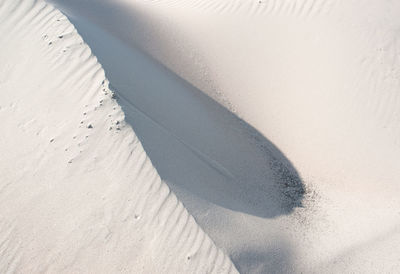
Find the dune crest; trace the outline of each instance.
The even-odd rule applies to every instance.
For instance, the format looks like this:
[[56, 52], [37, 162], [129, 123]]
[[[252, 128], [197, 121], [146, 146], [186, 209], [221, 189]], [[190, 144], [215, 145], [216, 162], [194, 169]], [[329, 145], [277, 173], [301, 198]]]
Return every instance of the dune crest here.
[[[154, 163], [191, 213], [217, 244], [226, 249], [239, 271], [264, 273], [270, 270], [280, 273], [337, 272], [390, 272], [400, 265], [395, 257], [399, 250], [391, 243], [399, 241], [398, 216], [400, 186], [399, 105], [400, 70], [399, 47], [400, 5], [398, 1], [284, 0], [238, 1], [128, 0], [50, 0], [72, 18], [110, 74], [109, 79], [129, 108], [141, 113], [141, 123], [128, 118], [150, 155]], [[271, 187], [276, 181], [285, 191], [287, 179], [275, 180], [281, 176], [271, 176], [271, 161], [276, 155], [296, 175], [298, 204], [283, 211], [281, 192]], [[215, 101], [241, 117], [241, 126], [228, 116]], [[118, 52], [117, 61], [111, 59], [107, 46]], [[164, 99], [156, 106], [150, 103], [154, 97]], [[110, 34], [103, 45], [100, 32]], [[171, 146], [161, 146], [168, 135]], [[146, 65], [145, 74], [135, 62]], [[143, 123], [149, 116], [154, 123]], [[209, 97], [215, 100], [208, 105]]]

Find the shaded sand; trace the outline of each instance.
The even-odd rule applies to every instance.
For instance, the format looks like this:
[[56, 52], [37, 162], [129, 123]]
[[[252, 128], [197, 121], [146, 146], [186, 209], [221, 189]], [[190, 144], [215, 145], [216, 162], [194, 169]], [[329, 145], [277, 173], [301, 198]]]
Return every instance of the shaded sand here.
[[[56, 0], [57, 4], [70, 16], [100, 59], [127, 112], [134, 111], [141, 114], [128, 118], [162, 176], [216, 243], [227, 251], [240, 271], [245, 273], [348, 272], [370, 273], [389, 272], [399, 268], [396, 243], [398, 239], [400, 179], [399, 112], [399, 4], [393, 1], [325, 1], [321, 0], [287, 1], [129, 1], [70, 1]], [[282, 194], [293, 187], [289, 178], [295, 178], [295, 203]], [[274, 169], [274, 160], [285, 167], [283, 175]]]
[[134, 0], [51, 0], [69, 19], [42, 2], [0, 0], [0, 121], [2, 128], [0, 141], [0, 185], [0, 272], [90, 272], [203, 273], [235, 272], [248, 273], [397, 273], [399, 268], [400, 218], [400, 92], [400, 3], [396, 1], [316, 0]]

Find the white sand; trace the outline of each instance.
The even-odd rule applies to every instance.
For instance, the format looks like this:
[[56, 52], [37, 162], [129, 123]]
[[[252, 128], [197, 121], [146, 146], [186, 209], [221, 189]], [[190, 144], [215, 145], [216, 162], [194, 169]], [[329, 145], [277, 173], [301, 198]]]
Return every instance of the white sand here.
[[[1, 0], [0, 4], [1, 53], [0, 71], [2, 127], [6, 133], [1, 140], [1, 176], [14, 192], [1, 192], [0, 213], [12, 233], [0, 232], [7, 239], [1, 247], [7, 253], [6, 260], [12, 260], [19, 254], [48, 260], [40, 265], [56, 271], [68, 265], [65, 271], [80, 270], [120, 271], [170, 273], [235, 271], [230, 262], [210, 241], [187, 214], [174, 213], [185, 210], [148, 163], [147, 176], [139, 175], [145, 154], [132, 146], [141, 147], [129, 125], [134, 129], [161, 177], [176, 194], [203, 229], [230, 258], [241, 273], [397, 273], [400, 268], [400, 141], [400, 2], [373, 0], [261, 0], [156, 0], [51, 0], [71, 21], [99, 59], [125, 113], [126, 123], [122, 121], [123, 114], [114, 100], [106, 100], [100, 84], [105, 77], [87, 48], [57, 37], [67, 26], [54, 27], [49, 19], [41, 24], [27, 18], [42, 18], [34, 13], [11, 11], [8, 7], [12, 1]], [[134, 220], [120, 224], [114, 211], [133, 216], [150, 216], [144, 225]], [[110, 243], [100, 236], [104, 227], [113, 226], [116, 240]], [[42, 245], [44, 255], [29, 249], [45, 242], [54, 243], [61, 242], [49, 251]], [[34, 269], [35, 264], [23, 257], [17, 265], [22, 270]], [[53, 222], [70, 222], [66, 228], [55, 230], [48, 225]], [[74, 58], [67, 58], [70, 49], [63, 53], [68, 44], [79, 49]], [[87, 260], [101, 253], [103, 264], [89, 264]], [[185, 223], [185, 228], [164, 228], [164, 224]], [[189, 254], [193, 244], [198, 254], [196, 262]], [[54, 34], [43, 39], [45, 29], [52, 29]], [[111, 193], [111, 200], [102, 201], [103, 193]], [[119, 132], [115, 130], [117, 119], [123, 126]], [[136, 192], [135, 185], [149, 185]], [[94, 250], [87, 246], [94, 237]], [[13, 251], [20, 242], [26, 247]], [[93, 123], [93, 129], [86, 129], [88, 123]]]
[[112, 96], [102, 68], [66, 17], [42, 1], [0, 1], [1, 60], [0, 65], [0, 118], [2, 131], [0, 142], [0, 273], [117, 273], [161, 273], [166, 272], [177, 273], [236, 272], [230, 260], [220, 251], [198, 226], [182, 205], [160, 179], [130, 126], [125, 123], [123, 112]]

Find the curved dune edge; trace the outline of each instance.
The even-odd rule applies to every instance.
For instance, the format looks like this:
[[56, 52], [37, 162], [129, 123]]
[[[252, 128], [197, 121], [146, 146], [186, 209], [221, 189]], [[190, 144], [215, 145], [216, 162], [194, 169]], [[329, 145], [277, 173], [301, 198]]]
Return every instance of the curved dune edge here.
[[131, 128], [125, 124], [123, 112], [113, 97], [101, 66], [68, 20], [57, 10], [41, 1], [14, 1], [0, 0], [0, 43], [2, 50], [0, 57], [0, 120], [2, 124], [0, 174], [0, 272], [77, 272], [110, 273], [118, 271], [152, 273], [214, 273], [237, 272], [227, 256], [216, 247], [160, 178]]
[[[297, 3], [301, 1], [263, 0], [261, 5], [280, 3], [265, 16], [256, 16], [251, 11], [258, 1], [230, 1], [237, 8], [233, 13], [223, 7], [229, 1], [192, 1], [170, 0], [160, 1], [98, 0], [94, 1], [50, 0], [73, 18], [89, 20], [99, 28], [120, 40], [129, 47], [128, 52], [139, 48], [180, 77], [232, 110], [279, 148], [299, 173], [306, 186], [311, 185], [319, 198], [313, 205], [317, 212], [294, 212], [287, 216], [271, 219], [255, 218], [213, 207], [209, 215], [197, 209], [200, 202], [191, 207], [190, 201], [194, 195], [186, 198], [174, 189], [191, 213], [217, 244], [227, 250], [239, 271], [251, 273], [273, 271], [281, 273], [342, 273], [346, 272], [373, 273], [392, 272], [399, 267], [399, 261], [391, 255], [398, 253], [399, 229], [399, 143], [399, 51], [399, 2], [370, 0], [367, 4], [357, 1], [338, 1], [314, 0], [302, 2], [324, 7], [320, 14], [316, 8], [310, 14], [282, 7], [287, 3]], [[116, 85], [119, 94], [134, 85], [127, 77], [110, 77], [111, 83]], [[100, 58], [108, 59], [108, 52], [102, 51], [100, 38], [90, 39], [90, 29], [86, 40]], [[145, 137], [142, 142], [162, 175], [162, 170], [151, 153], [159, 144], [147, 146]], [[102, 62], [108, 72], [124, 66], [114, 65], [114, 61]], [[76, 25], [83, 35], [86, 22]], [[155, 115], [154, 106], [148, 106], [147, 113]], [[202, 3], [203, 9], [196, 8], [195, 3]], [[293, 223], [298, 218], [302, 224]], [[172, 183], [163, 175], [172, 188]]]

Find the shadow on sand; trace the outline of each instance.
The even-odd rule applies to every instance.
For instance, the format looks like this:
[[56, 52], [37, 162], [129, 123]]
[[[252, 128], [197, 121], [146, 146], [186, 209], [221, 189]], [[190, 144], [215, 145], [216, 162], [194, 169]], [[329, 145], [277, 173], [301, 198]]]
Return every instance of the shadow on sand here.
[[[305, 188], [299, 175], [290, 162], [279, 149], [254, 128], [231, 112], [151, 57], [132, 45], [126, 45], [117, 39], [81, 19], [70, 18], [103, 66], [113, 89], [116, 93], [125, 113], [127, 122], [131, 124], [160, 175], [184, 203], [192, 195], [225, 208], [264, 218], [270, 218], [290, 213], [296, 207], [302, 206], [302, 200], [305, 193]], [[180, 193], [191, 194], [181, 196]]]
[[[207, 229], [208, 218], [199, 216], [216, 206], [262, 218], [273, 218], [291, 213], [297, 207], [301, 207], [305, 193], [305, 187], [299, 175], [291, 163], [278, 148], [254, 128], [156, 60], [140, 50], [132, 43], [128, 41], [123, 42], [80, 17], [68, 16], [83, 38], [89, 45], [101, 63], [126, 115], [126, 122], [130, 124], [141, 141], [146, 151], [161, 177], [202, 224]], [[276, 236], [266, 248], [262, 242], [260, 248], [249, 246], [242, 251], [242, 247], [230, 254], [233, 261], [242, 273], [296, 273], [292, 263], [292, 251], [289, 243]], [[124, 24], [139, 24], [140, 17], [134, 19], [123, 8], [116, 10], [115, 5], [107, 15], [117, 28], [124, 28]], [[85, 9], [93, 12], [108, 8], [105, 2], [99, 0], [96, 4], [76, 1], [77, 5], [90, 5]], [[222, 241], [219, 246], [225, 246]], [[145, 26], [141, 31], [146, 32]], [[65, 13], [69, 9], [62, 9]]]

